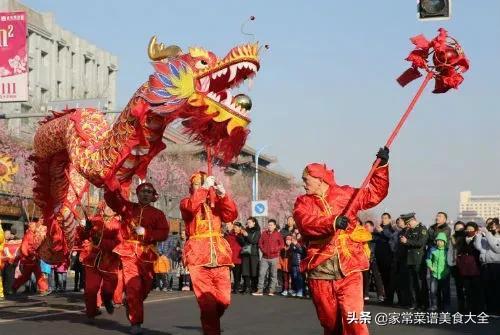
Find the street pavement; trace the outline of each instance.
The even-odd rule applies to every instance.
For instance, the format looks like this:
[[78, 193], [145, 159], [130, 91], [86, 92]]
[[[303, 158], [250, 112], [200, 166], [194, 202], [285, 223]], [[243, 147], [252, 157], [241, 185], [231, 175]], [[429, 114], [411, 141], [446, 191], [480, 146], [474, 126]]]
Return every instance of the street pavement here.
[[[19, 335], [30, 334], [43, 335], [72, 334], [76, 335], [99, 334], [126, 334], [130, 329], [124, 313], [124, 308], [118, 308], [113, 315], [107, 315], [105, 311], [96, 320], [94, 324], [89, 324], [83, 312], [83, 294], [70, 292], [63, 295], [52, 295], [45, 297], [18, 295], [16, 299], [0, 302], [0, 335]], [[246, 295], [233, 295], [232, 304], [222, 319], [223, 335], [268, 334], [285, 335], [295, 335], [322, 334], [311, 300], [280, 297], [257, 297]], [[368, 304], [365, 309], [368, 313], [363, 320], [369, 323], [370, 334], [438, 335], [465, 334], [496, 335], [500, 334], [500, 319], [472, 317], [473, 322], [467, 317], [441, 315], [434, 318], [427, 314], [398, 315], [408, 310], [385, 307], [375, 304]], [[192, 292], [152, 292], [145, 303], [145, 318], [144, 329], [148, 335], [201, 334], [198, 306]], [[376, 325], [375, 316], [378, 324], [383, 324], [385, 320], [392, 325]], [[405, 322], [414, 324], [401, 324]]]

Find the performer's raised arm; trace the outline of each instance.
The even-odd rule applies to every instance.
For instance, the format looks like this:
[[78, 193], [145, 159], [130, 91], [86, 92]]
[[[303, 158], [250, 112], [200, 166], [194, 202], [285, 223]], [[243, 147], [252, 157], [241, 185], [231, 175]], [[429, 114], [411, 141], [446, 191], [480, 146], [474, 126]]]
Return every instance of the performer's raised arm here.
[[217, 196], [217, 199], [215, 205], [216, 209], [215, 210], [220, 217], [222, 222], [231, 222], [235, 220], [238, 216], [238, 212], [237, 207], [235, 203], [231, 197], [227, 194], [224, 187], [222, 183], [218, 182], [215, 187]]
[[359, 190], [360, 193], [356, 202], [356, 211], [368, 209], [377, 205], [387, 196], [389, 187], [389, 167], [388, 169], [389, 152], [389, 148], [381, 148], [377, 154], [377, 158], [381, 159], [380, 165], [374, 172], [367, 187]]
[[121, 192], [118, 188], [117, 190], [113, 191], [106, 190], [104, 193], [104, 198], [106, 202], [107, 205], [116, 213], [120, 215], [126, 214], [124, 213], [128, 210], [129, 210], [132, 204], [131, 202], [127, 200], [122, 196]]

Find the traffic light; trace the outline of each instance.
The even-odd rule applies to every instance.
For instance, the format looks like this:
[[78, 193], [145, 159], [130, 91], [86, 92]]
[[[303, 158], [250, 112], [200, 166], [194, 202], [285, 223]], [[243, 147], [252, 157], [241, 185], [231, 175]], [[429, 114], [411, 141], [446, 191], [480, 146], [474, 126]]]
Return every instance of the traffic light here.
[[451, 0], [418, 0], [418, 18], [421, 20], [442, 20], [449, 19], [451, 15]]

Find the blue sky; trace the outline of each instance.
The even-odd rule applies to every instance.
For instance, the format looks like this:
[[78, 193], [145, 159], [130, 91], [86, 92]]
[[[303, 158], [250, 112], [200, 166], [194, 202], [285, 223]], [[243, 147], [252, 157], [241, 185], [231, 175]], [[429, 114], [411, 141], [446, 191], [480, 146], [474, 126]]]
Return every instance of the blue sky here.
[[385, 210], [397, 215], [404, 212], [415, 211], [426, 225], [432, 222], [436, 211], [445, 210], [454, 220], [457, 214], [459, 190], [469, 190], [477, 194], [500, 194], [500, 131], [499, 85], [500, 67], [496, 64], [500, 59], [500, 2], [494, 0], [480, 1], [454, 0], [451, 21], [421, 22], [416, 20], [416, 0], [356, 1], [155, 1], [96, 1], [24, 0], [25, 4], [39, 11], [54, 12], [56, 23], [119, 57], [118, 104], [123, 106], [139, 85], [145, 81], [151, 70], [145, 50], [149, 38], [156, 33], [163, 42], [177, 44], [184, 48], [195, 45], [203, 46], [222, 56], [234, 45], [249, 40], [240, 33], [240, 24], [251, 15], [257, 16], [247, 29], [256, 35], [257, 40], [270, 44], [271, 49], [263, 55], [260, 72], [250, 93], [253, 103], [250, 145], [257, 148], [269, 144], [265, 152], [278, 157], [280, 169], [299, 177], [307, 162], [322, 161], [335, 169], [338, 183], [359, 185], [369, 169], [379, 146], [384, 144], [389, 133], [416, 91], [418, 82], [401, 89], [394, 80], [409, 65], [403, 60], [412, 48], [408, 38], [421, 33], [432, 38], [440, 26], [444, 27], [460, 41], [471, 61], [471, 68], [459, 90], [440, 95], [431, 94], [431, 86], [426, 90], [412, 115], [391, 150], [391, 188], [388, 198], [375, 210], [379, 213]]

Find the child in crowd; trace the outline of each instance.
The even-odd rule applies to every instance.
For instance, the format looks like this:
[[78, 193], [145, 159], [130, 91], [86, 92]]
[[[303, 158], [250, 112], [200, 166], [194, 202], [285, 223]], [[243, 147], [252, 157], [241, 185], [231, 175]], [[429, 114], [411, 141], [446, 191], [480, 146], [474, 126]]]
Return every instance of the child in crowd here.
[[292, 285], [295, 290], [294, 296], [300, 298], [304, 297], [304, 279], [303, 275], [300, 270], [300, 264], [306, 253], [305, 247], [301, 245], [300, 240], [301, 236], [298, 234], [291, 237], [291, 251], [290, 271], [292, 279]]
[[279, 266], [281, 270], [282, 280], [282, 285], [283, 291], [282, 289], [281, 295], [286, 296], [293, 294], [290, 287], [290, 270], [289, 265], [291, 260], [292, 248], [291, 250], [292, 236], [288, 235], [285, 239], [285, 244], [284, 248], [280, 251]]
[[52, 270], [52, 266], [49, 264], [48, 264], [42, 260], [40, 260], [40, 266], [42, 274], [46, 280], [49, 286], [49, 291], [51, 291], [55, 288], [53, 286], [53, 282], [51, 279]]
[[439, 310], [442, 311], [446, 311], [449, 309], [450, 301], [450, 283], [449, 268], [447, 260], [447, 238], [445, 232], [439, 232], [436, 238], [436, 245], [430, 249], [426, 261], [427, 267], [431, 270], [430, 289], [430, 296], [431, 304], [430, 311], [434, 312]]
[[155, 280], [155, 284], [156, 290], [166, 291], [171, 290], [171, 284], [168, 278], [168, 273], [170, 272], [171, 268], [170, 260], [161, 252], [160, 255], [154, 263]]
[[66, 291], [67, 281], [67, 274], [68, 266], [66, 262], [63, 263], [57, 266], [56, 271], [57, 280], [56, 283], [56, 291], [60, 292], [64, 292]]

